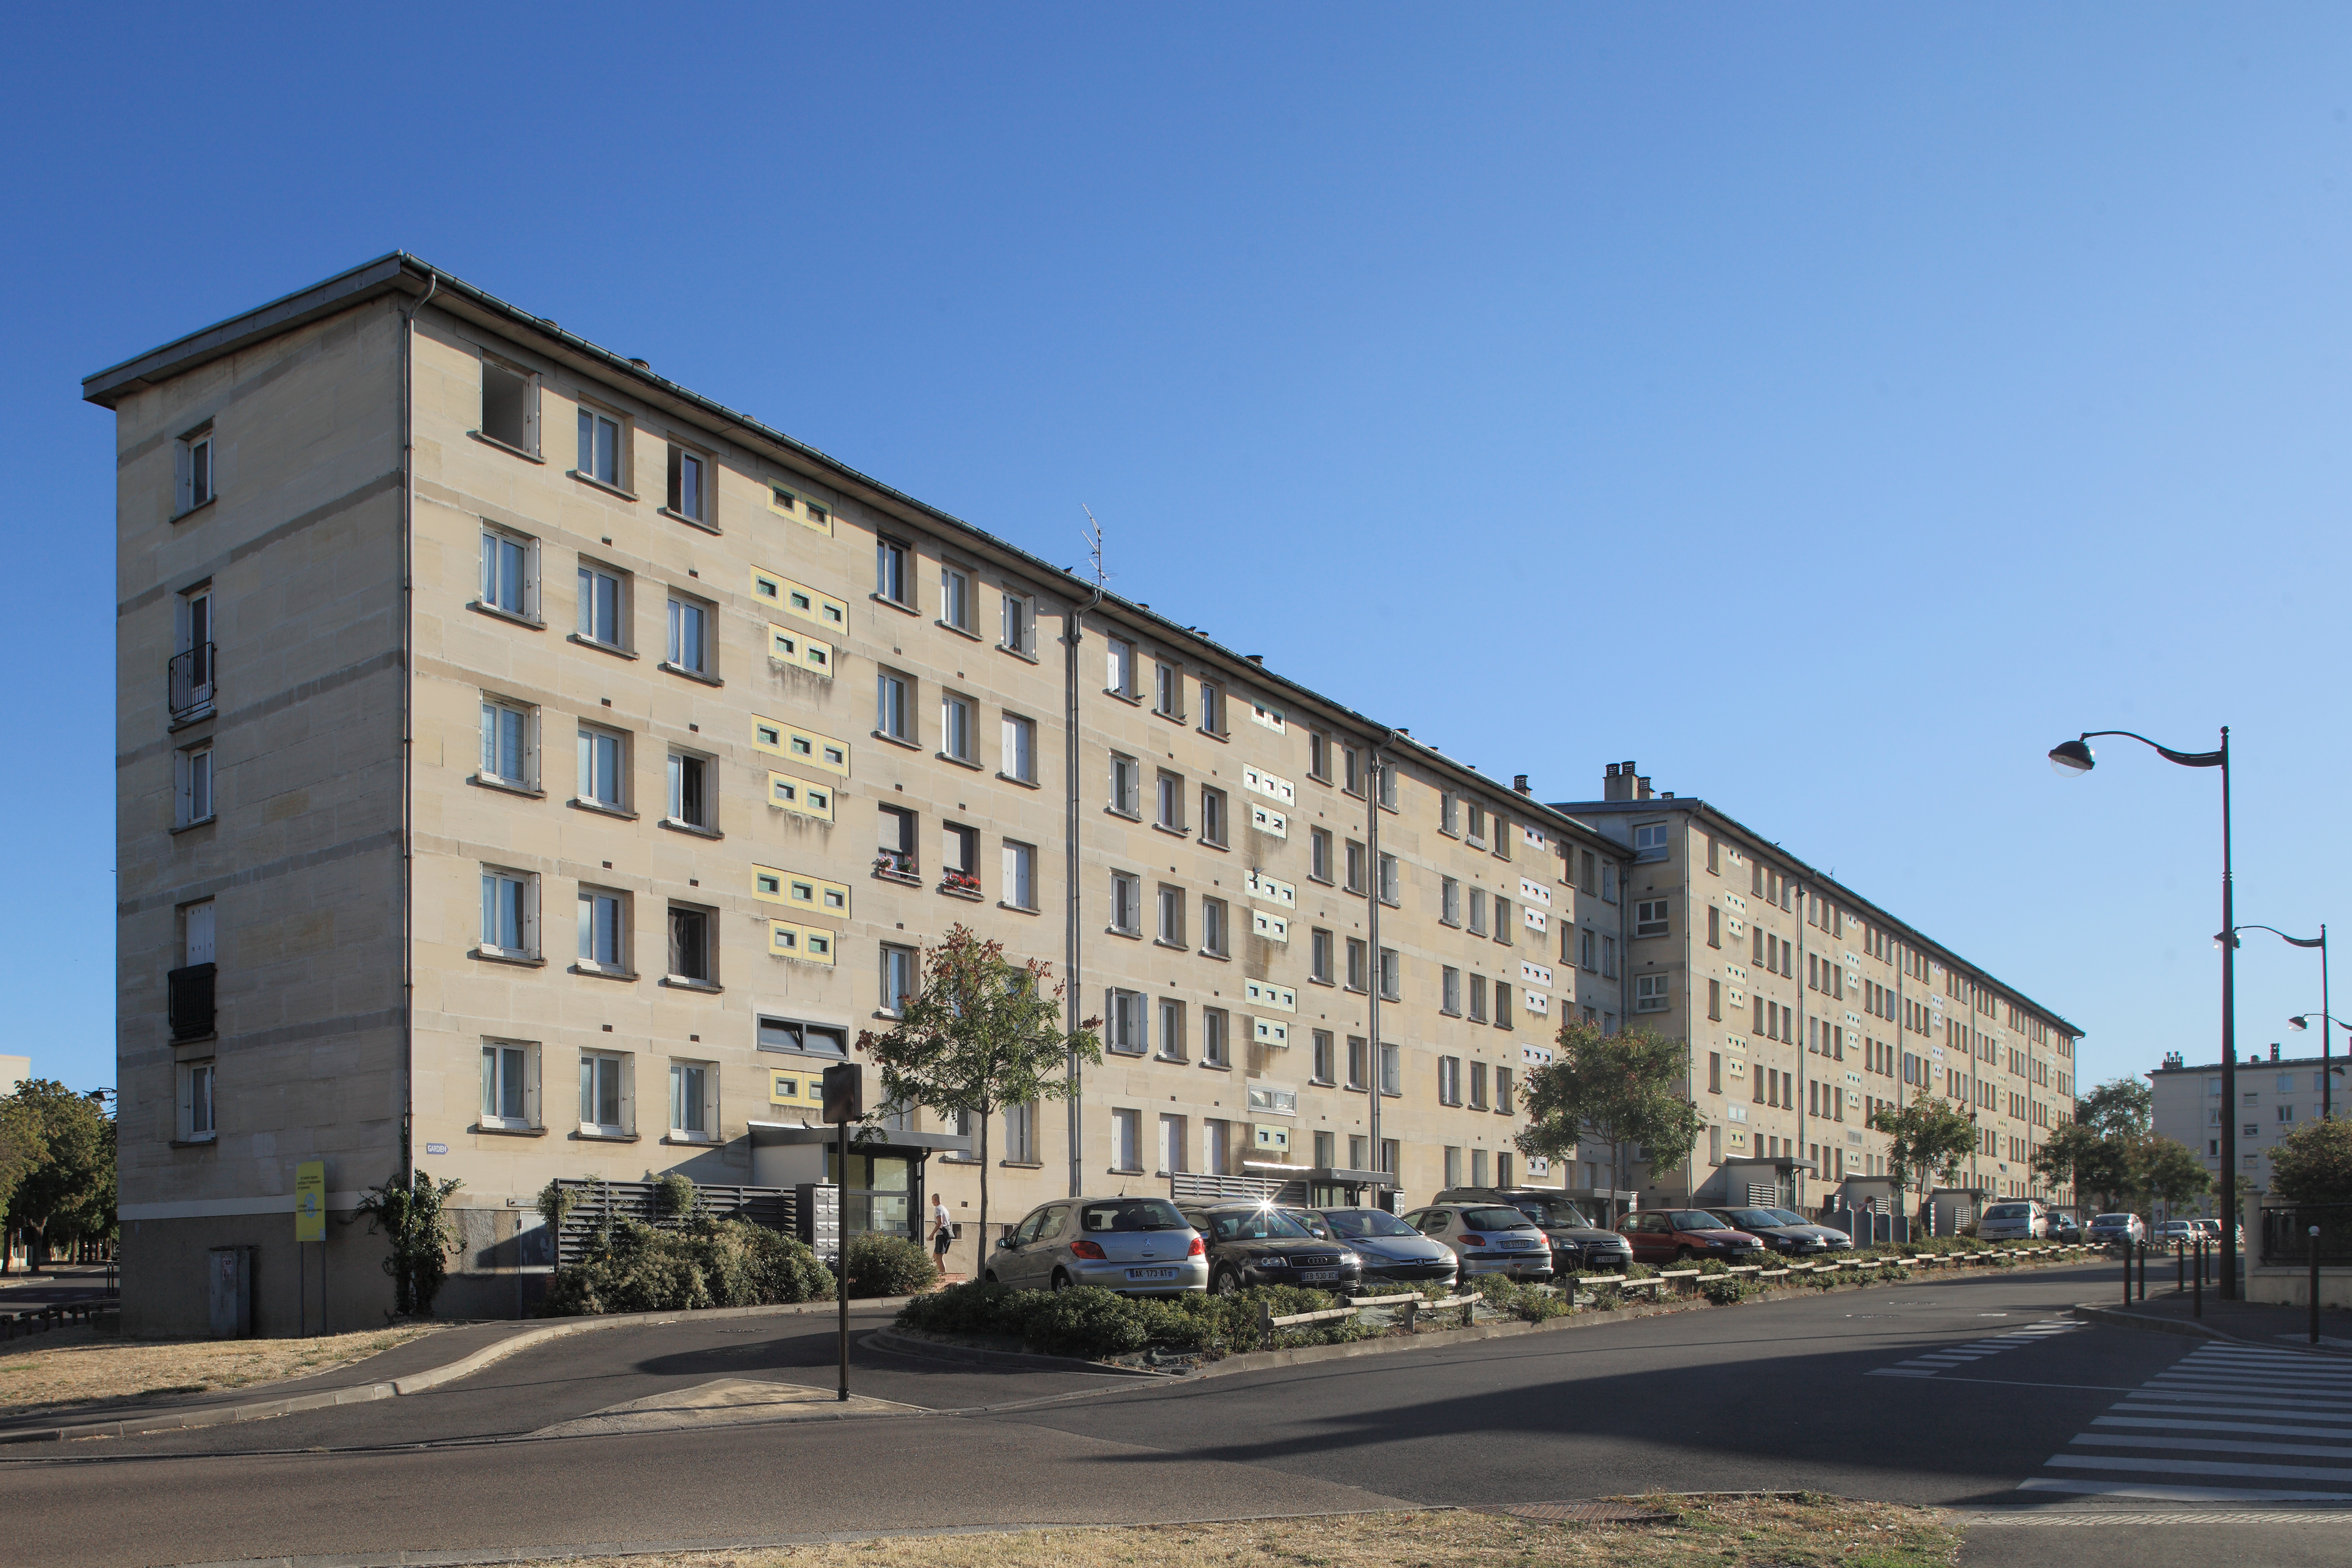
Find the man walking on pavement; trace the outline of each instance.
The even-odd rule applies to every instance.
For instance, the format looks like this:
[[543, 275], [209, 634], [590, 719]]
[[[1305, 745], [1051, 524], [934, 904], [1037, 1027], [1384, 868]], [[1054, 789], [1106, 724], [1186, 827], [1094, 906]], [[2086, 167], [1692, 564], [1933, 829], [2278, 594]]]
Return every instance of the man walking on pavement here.
[[952, 1237], [952, 1229], [942, 1195], [935, 1193], [933, 1196], [933, 1221], [934, 1232], [933, 1244], [935, 1265], [942, 1275], [946, 1270], [946, 1259]]

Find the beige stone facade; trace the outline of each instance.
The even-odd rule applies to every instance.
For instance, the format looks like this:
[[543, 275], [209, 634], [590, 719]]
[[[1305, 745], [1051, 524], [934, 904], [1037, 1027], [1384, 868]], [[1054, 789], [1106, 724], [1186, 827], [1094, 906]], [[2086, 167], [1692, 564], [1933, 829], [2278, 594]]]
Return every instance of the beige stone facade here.
[[[1782, 1202], [1811, 1209], [1834, 1197], [1850, 1179], [1887, 1175], [1888, 1138], [1866, 1125], [1877, 1109], [1937, 1095], [1976, 1113], [1982, 1142], [1954, 1184], [1987, 1195], [2071, 1203], [2071, 1191], [2050, 1192], [2032, 1169], [2032, 1156], [2051, 1130], [2073, 1119], [2078, 1029], [1699, 798], [1654, 795], [1631, 762], [1607, 765], [1603, 799], [1557, 805], [1631, 850], [1629, 980], [1633, 1020], [1692, 1042], [1692, 1094], [1709, 1123], [1692, 1158], [1678, 1169], [1647, 1171], [1643, 1188], [1654, 1196], [1737, 1204], [1776, 1188]], [[1857, 1199], [1884, 1191], [1883, 1184], [1856, 1182]]]
[[[341, 1327], [374, 1320], [389, 1298], [379, 1244], [348, 1223], [298, 1261], [290, 1220], [295, 1165], [323, 1158], [335, 1217], [404, 1163], [459, 1180], [461, 1252], [443, 1310], [484, 1315], [524, 1310], [541, 1256], [533, 1197], [550, 1178], [685, 1173], [706, 1184], [788, 1186], [824, 1179], [813, 1079], [866, 1029], [886, 1029], [903, 968], [960, 921], [1067, 974], [1074, 841], [1080, 1000], [1113, 1047], [1070, 1113], [1053, 1104], [988, 1127], [992, 1230], [1068, 1191], [1166, 1191], [1171, 1170], [1308, 1178], [1335, 1196], [1384, 1164], [1409, 1202], [1455, 1181], [1588, 1182], [1515, 1156], [1516, 1085], [1567, 1015], [1623, 1019], [1629, 848], [1211, 640], [1090, 584], [410, 258], [393, 257], [89, 379], [84, 394], [118, 416], [121, 1119], [126, 1321], [136, 1332], [201, 1330], [208, 1247], [254, 1247], [257, 1331], [290, 1332], [299, 1311]], [[976, 1138], [919, 1109], [890, 1131], [965, 1228], [952, 1268], [978, 1256]], [[921, 1227], [918, 1196], [856, 1165], [849, 1199], [856, 1223]], [[1387, 760], [1390, 801], [1372, 805], [1375, 759]]]

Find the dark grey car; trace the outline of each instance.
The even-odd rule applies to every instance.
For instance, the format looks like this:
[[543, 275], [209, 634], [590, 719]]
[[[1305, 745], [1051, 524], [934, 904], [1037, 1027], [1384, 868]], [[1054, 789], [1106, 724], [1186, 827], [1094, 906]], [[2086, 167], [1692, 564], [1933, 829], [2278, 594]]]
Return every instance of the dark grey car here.
[[1756, 1236], [1772, 1251], [1793, 1257], [1815, 1257], [1853, 1248], [1854, 1243], [1846, 1233], [1811, 1222], [1795, 1211], [1777, 1208], [1729, 1207], [1707, 1210], [1734, 1227]]
[[1285, 1211], [1244, 1200], [1215, 1203], [1184, 1209], [1184, 1217], [1207, 1241], [1210, 1289], [1227, 1294], [1253, 1285], [1289, 1285], [1339, 1291], [1351, 1290], [1362, 1281], [1362, 1263], [1350, 1247], [1320, 1237]]
[[1504, 1204], [1517, 1208], [1544, 1232], [1550, 1245], [1554, 1270], [1560, 1272], [1586, 1269], [1620, 1273], [1633, 1259], [1632, 1248], [1621, 1233], [1595, 1226], [1575, 1203], [1558, 1193], [1539, 1189], [1455, 1187], [1441, 1191], [1433, 1201], [1439, 1204]]
[[1396, 1216], [1381, 1210], [1360, 1207], [1339, 1207], [1318, 1210], [1285, 1210], [1316, 1235], [1345, 1244], [1361, 1258], [1365, 1282], [1454, 1283], [1460, 1265], [1453, 1249], [1432, 1240]]

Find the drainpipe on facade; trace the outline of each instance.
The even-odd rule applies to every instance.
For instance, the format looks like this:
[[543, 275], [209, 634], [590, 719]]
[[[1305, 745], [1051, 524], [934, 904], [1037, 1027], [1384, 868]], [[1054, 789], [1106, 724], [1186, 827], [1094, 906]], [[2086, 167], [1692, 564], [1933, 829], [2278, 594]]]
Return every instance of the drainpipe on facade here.
[[399, 812], [402, 975], [399, 1163], [404, 1185], [413, 1185], [415, 935], [414, 754], [413, 647], [415, 466], [414, 356], [415, 317], [437, 292], [438, 274], [428, 269], [428, 289], [414, 306], [403, 312], [401, 427], [401, 504], [398, 547], [400, 555], [398, 658], [401, 778]]
[[[1797, 999], [1795, 1041], [1797, 1064], [1805, 1070], [1797, 1075], [1800, 1083], [1812, 1080], [1811, 1069], [1803, 1061], [1808, 1053], [1807, 1026], [1812, 1021], [1805, 996], [1804, 971], [1807, 950], [1803, 932], [1806, 922], [1806, 903], [1811, 890], [1801, 883], [1794, 888], [1799, 925], [1791, 978]], [[1797, 1129], [1792, 1181], [1795, 1206], [1802, 1213], [1806, 1194], [1805, 1175], [1802, 1167], [1808, 1137], [1806, 1095], [1793, 1096]]]
[[[1381, 1029], [1381, 1004], [1386, 975], [1380, 939], [1382, 871], [1379, 847], [1379, 816], [1386, 763], [1384, 747], [1394, 740], [1392, 729], [1372, 744], [1367, 781], [1368, 934], [1370, 973], [1367, 1046], [1368, 1150], [1370, 1170], [1382, 1173], [1383, 1146], [1381, 1136], [1381, 1107], [1385, 1056]], [[1375, 1189], [1372, 1206], [1387, 1208], [1382, 1194]], [[1401, 1180], [1401, 1172], [1383, 1172], [1394, 1181]], [[1389, 1190], [1401, 1195], [1400, 1187]]]

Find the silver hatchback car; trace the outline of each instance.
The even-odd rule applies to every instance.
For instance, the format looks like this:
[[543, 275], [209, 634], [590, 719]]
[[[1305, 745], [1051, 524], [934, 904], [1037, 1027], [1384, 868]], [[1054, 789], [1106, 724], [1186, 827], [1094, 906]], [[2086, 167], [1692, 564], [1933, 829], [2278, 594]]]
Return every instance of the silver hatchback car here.
[[1460, 1278], [1499, 1272], [1515, 1279], [1546, 1282], [1553, 1276], [1551, 1247], [1546, 1234], [1516, 1207], [1487, 1204], [1443, 1204], [1419, 1209], [1402, 1217], [1428, 1238], [1450, 1248], [1459, 1260]]
[[1076, 1286], [1093, 1286], [1134, 1295], [1171, 1295], [1207, 1289], [1209, 1270], [1204, 1242], [1171, 1202], [1162, 1198], [1120, 1196], [1059, 1200], [1038, 1206], [995, 1246], [984, 1273], [985, 1280], [1021, 1288], [1062, 1290]]

